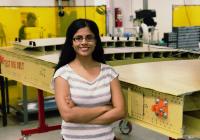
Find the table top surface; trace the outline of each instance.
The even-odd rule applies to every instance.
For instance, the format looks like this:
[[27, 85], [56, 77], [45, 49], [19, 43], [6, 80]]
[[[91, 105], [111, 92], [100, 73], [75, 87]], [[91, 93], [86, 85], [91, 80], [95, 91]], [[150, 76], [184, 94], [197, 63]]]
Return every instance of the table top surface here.
[[117, 66], [114, 67], [117, 71], [119, 73], [119, 77], [120, 81], [121, 81], [135, 85], [146, 88], [155, 90], [161, 92], [177, 96], [181, 95], [188, 94], [195, 92], [200, 91], [200, 59], [195, 59], [197, 60], [184, 60], [157, 62], [144, 63], [127, 65]]
[[[32, 50], [25, 50], [10, 46], [11, 47], [4, 47], [0, 48], [0, 53], [1, 51], [8, 52], [16, 54], [23, 56], [29, 57], [44, 61], [52, 63], [57, 64], [59, 58], [60, 52], [59, 50], [55, 51], [45, 52], [36, 51]], [[107, 54], [111, 54], [128, 53], [134, 53], [141, 52], [139, 53], [148, 52], [166, 52], [171, 51], [169, 52], [177, 51], [177, 49], [167, 48], [169, 47], [155, 46], [151, 45], [149, 48], [147, 45], [142, 46], [144, 47], [126, 47], [108, 48], [104, 48], [104, 53]]]
[[[119, 72], [120, 76], [119, 75], [120, 80], [128, 83], [140, 86], [145, 88], [149, 88], [157, 91], [166, 93], [178, 96], [183, 94], [192, 93], [190, 92], [200, 91], [200, 59], [196, 60], [183, 60], [173, 61], [144, 63], [128, 65], [117, 66], [113, 67]], [[12, 47], [6, 47], [4, 48], [0, 48], [0, 52], [5, 54], [8, 53], [12, 53], [18, 57], [21, 56], [25, 57], [29, 57], [32, 59], [39, 60], [45, 63], [49, 63], [56, 64], [58, 61], [59, 55], [59, 51], [49, 53], [33, 52], [23, 51], [19, 49]], [[112, 49], [116, 51], [127, 49], [133, 49], [132, 52], [143, 51], [150, 51], [155, 50], [159, 51], [159, 49], [164, 50], [167, 48], [158, 48], [151, 46], [150, 50], [144, 46], [145, 47], [125, 48], [120, 48]], [[105, 48], [105, 52], [109, 50], [110, 48]]]

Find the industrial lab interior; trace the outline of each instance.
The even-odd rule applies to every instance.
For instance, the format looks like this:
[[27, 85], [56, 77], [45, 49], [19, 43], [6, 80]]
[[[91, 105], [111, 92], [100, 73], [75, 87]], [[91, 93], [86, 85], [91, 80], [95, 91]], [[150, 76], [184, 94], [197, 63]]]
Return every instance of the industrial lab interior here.
[[[200, 0], [195, 0], [104, 0], [0, 0], [0, 87], [1, 91], [0, 100], [0, 137], [5, 140], [46, 140], [67, 139], [61, 136], [62, 122], [62, 118], [58, 110], [55, 98], [55, 93], [51, 86], [52, 78], [55, 71], [55, 67], [59, 61], [60, 53], [67, 40], [66, 36], [66, 32], [71, 23], [75, 20], [80, 19], [88, 19], [94, 21], [98, 27], [101, 42], [100, 46], [103, 48], [105, 61], [107, 65], [111, 66], [119, 75], [118, 77], [122, 91], [127, 113], [125, 117], [111, 124], [117, 140], [200, 140], [200, 27]], [[80, 137], [75, 139], [75, 135], [71, 140], [97, 140], [93, 138]], [[81, 40], [86, 42], [90, 40], [87, 36]]]

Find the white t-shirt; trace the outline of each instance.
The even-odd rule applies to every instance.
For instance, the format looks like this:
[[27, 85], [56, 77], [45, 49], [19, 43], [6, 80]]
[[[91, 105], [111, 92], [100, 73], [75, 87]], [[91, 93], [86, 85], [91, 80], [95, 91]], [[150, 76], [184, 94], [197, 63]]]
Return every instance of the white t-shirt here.
[[[56, 77], [61, 77], [68, 81], [70, 88], [70, 94], [71, 98], [76, 105], [79, 106], [92, 107], [101, 105], [105, 105], [111, 102], [111, 97], [110, 82], [119, 75], [118, 74], [111, 66], [105, 64], [101, 64], [101, 69], [100, 73], [96, 78], [95, 80], [91, 81], [89, 81], [85, 79], [79, 75], [67, 64], [56, 71], [54, 75], [53, 80], [53, 82]], [[65, 122], [63, 119], [62, 123], [61, 134], [65, 140], [113, 140], [114, 138], [113, 126], [111, 125], [100, 125], [84, 124]], [[52, 84], [54, 85], [54, 81]]]

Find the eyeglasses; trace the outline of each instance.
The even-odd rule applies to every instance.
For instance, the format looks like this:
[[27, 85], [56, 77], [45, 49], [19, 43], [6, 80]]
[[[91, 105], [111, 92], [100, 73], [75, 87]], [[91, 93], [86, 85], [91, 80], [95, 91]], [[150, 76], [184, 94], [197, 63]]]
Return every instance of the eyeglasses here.
[[91, 35], [87, 35], [84, 37], [80, 35], [76, 36], [72, 39], [77, 42], [81, 42], [85, 39], [87, 42], [93, 42], [95, 40], [95, 36]]

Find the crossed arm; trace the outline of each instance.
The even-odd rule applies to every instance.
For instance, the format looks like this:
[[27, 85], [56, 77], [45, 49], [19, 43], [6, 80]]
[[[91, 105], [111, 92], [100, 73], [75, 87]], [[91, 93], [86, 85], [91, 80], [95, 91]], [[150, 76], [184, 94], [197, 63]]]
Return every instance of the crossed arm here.
[[67, 81], [60, 77], [55, 78], [55, 98], [57, 105], [59, 111], [63, 120], [67, 122], [79, 123], [96, 124], [109, 124], [125, 117], [126, 112], [125, 111], [124, 101], [120, 86], [120, 84], [118, 78], [115, 78], [111, 83], [111, 88], [112, 100], [111, 105], [107, 105], [94, 107], [80, 107], [76, 106], [70, 98], [69, 91], [69, 85]]

